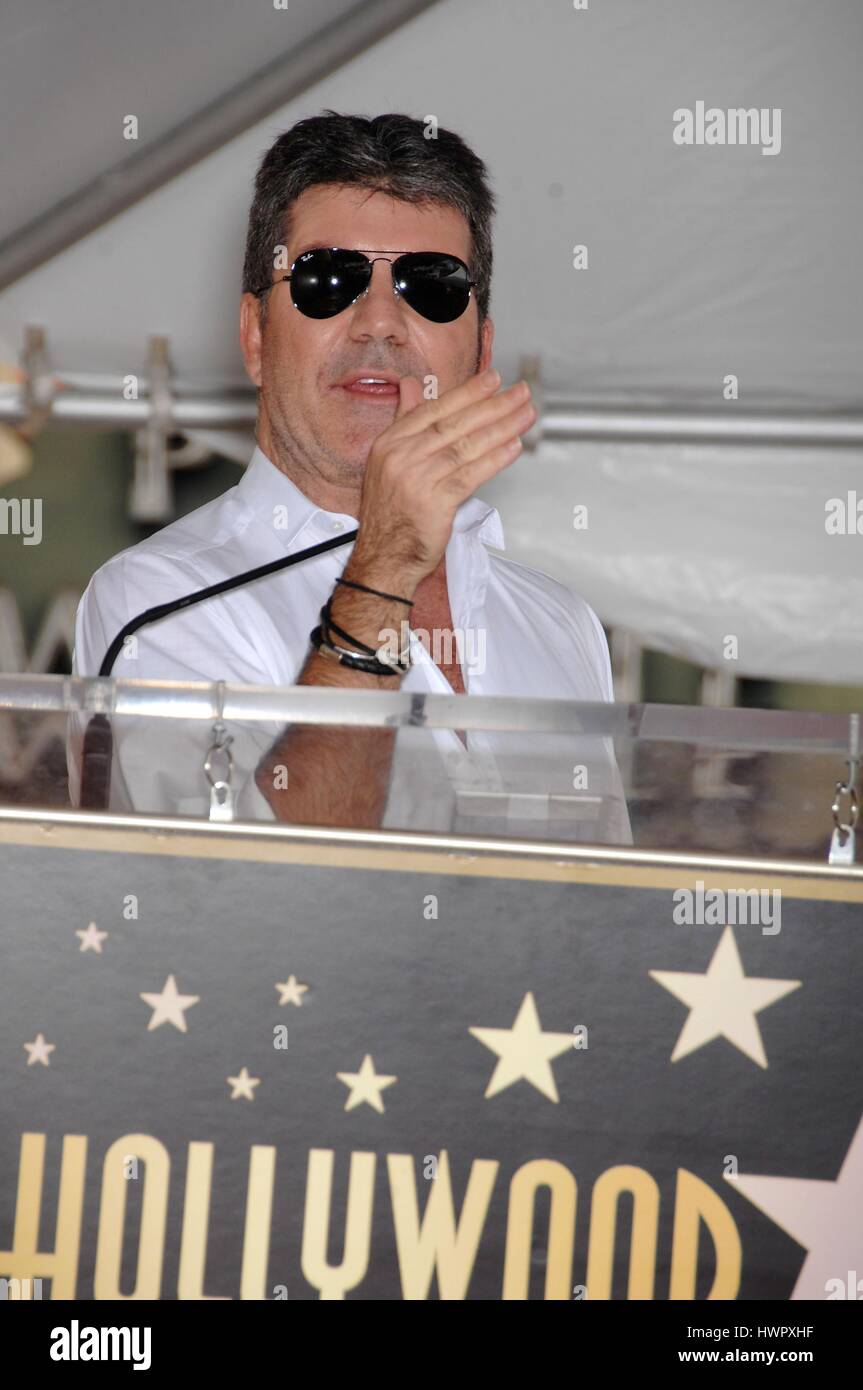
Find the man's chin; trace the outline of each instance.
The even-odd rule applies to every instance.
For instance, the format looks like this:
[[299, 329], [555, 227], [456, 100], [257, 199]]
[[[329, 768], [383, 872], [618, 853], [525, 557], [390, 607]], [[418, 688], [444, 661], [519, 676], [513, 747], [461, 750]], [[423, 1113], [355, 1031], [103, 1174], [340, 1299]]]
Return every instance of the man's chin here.
[[384, 411], [379, 407], [372, 412], [357, 413], [357, 417], [348, 422], [343, 422], [343, 428], [334, 432], [334, 443], [340, 456], [354, 460], [360, 459], [363, 468], [370, 450], [380, 435], [392, 422], [395, 417], [395, 410], [389, 411], [384, 419]]

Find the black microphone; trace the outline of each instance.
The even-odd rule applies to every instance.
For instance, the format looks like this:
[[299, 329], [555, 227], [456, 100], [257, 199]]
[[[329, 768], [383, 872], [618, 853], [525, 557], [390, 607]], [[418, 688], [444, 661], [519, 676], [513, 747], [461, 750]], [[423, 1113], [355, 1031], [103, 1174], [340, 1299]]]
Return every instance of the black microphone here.
[[[127, 636], [148, 624], [207, 599], [262, 578], [325, 552], [353, 542], [359, 531], [355, 529], [336, 539], [321, 542], [304, 550], [250, 570], [169, 602], [150, 608], [129, 621], [110, 644], [98, 672], [99, 677], [108, 677]], [[113, 747], [112, 729], [108, 716], [100, 713], [92, 716], [88, 723], [83, 740], [81, 786], [79, 802], [81, 809], [102, 811], [108, 808]]]

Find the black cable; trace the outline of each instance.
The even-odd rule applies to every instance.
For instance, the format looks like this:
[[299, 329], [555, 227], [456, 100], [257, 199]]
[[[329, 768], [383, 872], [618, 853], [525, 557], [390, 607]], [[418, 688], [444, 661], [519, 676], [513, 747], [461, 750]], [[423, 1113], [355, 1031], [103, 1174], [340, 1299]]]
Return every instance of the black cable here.
[[[100, 666], [99, 677], [108, 677], [127, 636], [148, 624], [202, 601], [287, 568], [294, 564], [350, 543], [356, 538], [359, 530], [355, 529], [338, 538], [326, 541], [192, 593], [149, 609], [129, 621], [111, 643]], [[79, 804], [82, 809], [103, 810], [108, 809], [113, 748], [113, 739], [110, 721], [106, 714], [95, 714], [88, 722], [83, 741], [81, 786]]]
[[355, 529], [342, 537], [324, 542], [222, 581], [177, 600], [173, 600], [148, 610], [128, 622], [110, 645], [103, 660], [98, 673], [100, 677], [110, 676], [113, 665], [126, 637], [143, 626], [210, 597], [216, 596], [244, 584], [249, 583], [309, 558], [344, 545], [355, 539], [359, 531]]

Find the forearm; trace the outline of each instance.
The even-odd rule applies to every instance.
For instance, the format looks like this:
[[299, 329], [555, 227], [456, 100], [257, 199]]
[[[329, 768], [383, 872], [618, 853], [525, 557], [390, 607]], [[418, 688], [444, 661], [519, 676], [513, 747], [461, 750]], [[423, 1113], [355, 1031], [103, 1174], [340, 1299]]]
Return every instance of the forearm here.
[[[386, 808], [396, 735], [396, 730], [347, 726], [303, 725], [286, 727], [258, 765], [254, 780], [279, 821], [287, 823], [338, 826], [348, 828], [379, 828]], [[332, 619], [359, 641], [377, 650], [388, 631], [395, 631], [401, 640], [402, 626], [410, 610], [407, 606], [338, 585], [331, 602]], [[319, 651], [312, 651], [296, 684], [362, 690], [399, 690], [402, 675], [378, 676], [351, 669]], [[383, 581], [379, 578], [358, 580], [400, 595], [408, 586], [389, 588], [396, 580]], [[357, 578], [347, 567], [344, 578]]]

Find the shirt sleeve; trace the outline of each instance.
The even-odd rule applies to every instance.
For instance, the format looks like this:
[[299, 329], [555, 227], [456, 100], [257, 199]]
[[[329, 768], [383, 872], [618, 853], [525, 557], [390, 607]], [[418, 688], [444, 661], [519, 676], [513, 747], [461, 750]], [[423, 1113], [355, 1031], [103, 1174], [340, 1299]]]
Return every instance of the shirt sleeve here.
[[[112, 717], [113, 749], [109, 810], [118, 813], [130, 812], [209, 817], [210, 786], [203, 768], [212, 737], [211, 721], [121, 715]], [[126, 640], [110, 673], [116, 678], [167, 681], [224, 681], [271, 685], [273, 677], [243, 629], [235, 611], [222, 597], [215, 597], [145, 626]], [[72, 675], [96, 676], [111, 642], [131, 618], [149, 608], [205, 587], [211, 581], [174, 557], [138, 552], [117, 556], [97, 571], [86, 588], [77, 610]], [[230, 725], [236, 819], [273, 820], [272, 811], [254, 784], [254, 768], [279, 731], [280, 725]], [[80, 806], [82, 745], [89, 714], [69, 715], [66, 743], [70, 802]]]
[[608, 643], [604, 630], [600, 621], [594, 610], [587, 605], [588, 610], [595, 633], [597, 653], [597, 662], [600, 680], [604, 691], [604, 699], [608, 702], [614, 702], [613, 676]]
[[[622, 778], [617, 760], [613, 737], [604, 740], [609, 760], [609, 783], [610, 813], [606, 832], [610, 843], [622, 846], [634, 844], [634, 840]], [[613, 703], [615, 699], [612, 669], [608, 642], [602, 625], [597, 615], [589, 605], [585, 604], [594, 630], [597, 672], [606, 702]]]

